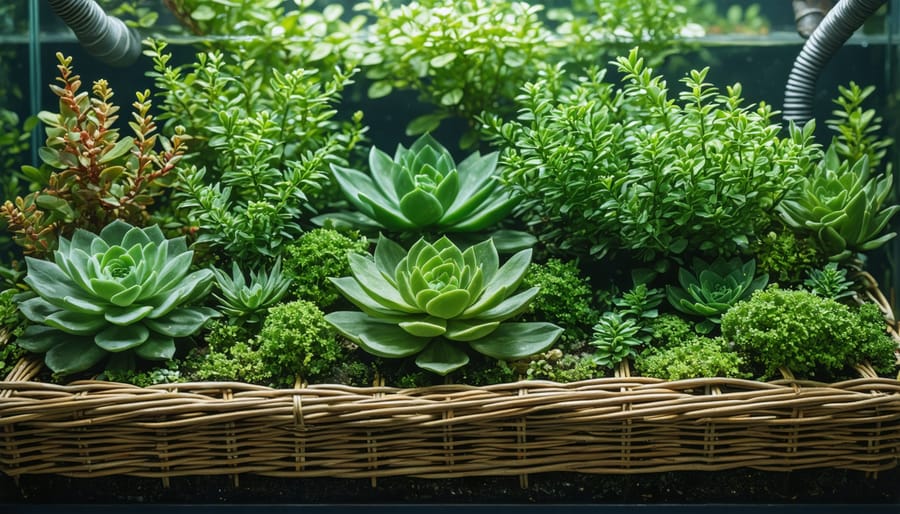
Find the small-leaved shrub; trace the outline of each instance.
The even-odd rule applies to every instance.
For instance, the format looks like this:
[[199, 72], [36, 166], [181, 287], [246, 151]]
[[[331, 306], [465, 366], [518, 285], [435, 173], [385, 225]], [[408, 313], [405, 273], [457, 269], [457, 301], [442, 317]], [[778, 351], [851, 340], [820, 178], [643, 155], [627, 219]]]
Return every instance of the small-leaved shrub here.
[[523, 319], [531, 321], [544, 320], [552, 320], [564, 330], [559, 342], [563, 345], [583, 343], [588, 339], [590, 328], [599, 320], [599, 313], [592, 303], [593, 292], [588, 278], [582, 275], [575, 262], [550, 259], [544, 264], [532, 263], [523, 279], [523, 284], [528, 287], [538, 287], [539, 291], [522, 315]]
[[743, 358], [729, 348], [727, 343], [721, 338], [711, 338], [703, 336], [695, 336], [689, 340], [641, 355], [635, 362], [636, 369], [643, 376], [660, 378], [666, 380], [675, 380], [706, 377], [728, 377], [747, 378], [749, 375], [741, 370], [743, 363]]
[[333, 285], [328, 278], [350, 275], [350, 266], [347, 253], [368, 254], [369, 241], [355, 232], [341, 232], [332, 229], [320, 228], [304, 233], [297, 242], [285, 247], [283, 265], [285, 276], [292, 280], [291, 292], [298, 299], [308, 300], [323, 309], [332, 305], [341, 296]]
[[282, 385], [292, 385], [295, 379], [313, 380], [329, 371], [342, 354], [342, 349], [337, 340], [336, 333], [325, 319], [324, 314], [316, 305], [303, 299], [275, 306], [270, 309], [257, 339], [259, 357], [274, 381]]

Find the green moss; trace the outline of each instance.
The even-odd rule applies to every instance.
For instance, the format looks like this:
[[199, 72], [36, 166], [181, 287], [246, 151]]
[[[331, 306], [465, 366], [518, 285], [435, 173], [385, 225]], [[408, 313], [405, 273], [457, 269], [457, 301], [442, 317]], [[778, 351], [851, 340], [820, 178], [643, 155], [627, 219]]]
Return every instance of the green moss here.
[[706, 377], [734, 377], [745, 378], [749, 375], [741, 369], [744, 362], [740, 356], [729, 349], [727, 344], [722, 338], [712, 338], [696, 335], [686, 341], [676, 342], [662, 349], [647, 352], [636, 359], [635, 366], [640, 375], [670, 380]]
[[764, 378], [774, 376], [783, 366], [799, 377], [831, 379], [851, 365], [867, 360], [885, 363], [887, 359], [883, 353], [887, 348], [884, 319], [874, 315], [870, 307], [856, 309], [829, 299], [819, 297], [807, 291], [771, 288], [755, 292], [751, 298], [735, 306], [722, 317], [722, 335], [735, 345], [735, 349], [760, 371]]
[[368, 240], [354, 232], [346, 234], [332, 229], [321, 228], [306, 232], [296, 243], [286, 247], [283, 257], [284, 275], [292, 279], [292, 291], [296, 298], [310, 301], [324, 309], [332, 305], [340, 296], [327, 277], [340, 277], [349, 275], [350, 271], [347, 253], [352, 252], [364, 254], [368, 249]]
[[565, 262], [558, 259], [550, 259], [544, 264], [532, 264], [523, 279], [525, 287], [539, 287], [540, 291], [531, 302], [527, 311], [522, 315], [526, 321], [550, 321], [565, 329], [558, 344], [585, 342], [589, 338], [590, 328], [599, 320], [599, 313], [594, 307], [591, 300], [593, 293], [589, 280], [581, 275], [575, 262]]
[[186, 382], [187, 380], [183, 375], [181, 369], [181, 362], [177, 360], [170, 360], [159, 367], [147, 370], [114, 370], [106, 369], [98, 378], [106, 381], [132, 384], [141, 387], [146, 387], [157, 384]]
[[671, 314], [663, 314], [649, 323], [649, 330], [652, 335], [651, 341], [654, 347], [666, 347], [680, 345], [696, 337], [692, 323], [677, 315]]
[[526, 378], [531, 379], [547, 380], [564, 383], [590, 379], [604, 376], [605, 372], [596, 362], [592, 354], [585, 353], [583, 354], [568, 354], [555, 358], [548, 356], [531, 362], [526, 372]]
[[269, 371], [274, 381], [286, 385], [292, 385], [296, 376], [311, 381], [328, 372], [343, 353], [335, 332], [330, 324], [325, 321], [323, 312], [313, 303], [301, 300], [271, 307], [257, 339], [259, 357]]
[[772, 282], [777, 282], [783, 285], [792, 285], [800, 283], [809, 270], [822, 267], [827, 259], [818, 249], [814, 241], [808, 237], [800, 238], [792, 231], [784, 228], [770, 231], [755, 241], [751, 250], [755, 257], [758, 271], [768, 273]]

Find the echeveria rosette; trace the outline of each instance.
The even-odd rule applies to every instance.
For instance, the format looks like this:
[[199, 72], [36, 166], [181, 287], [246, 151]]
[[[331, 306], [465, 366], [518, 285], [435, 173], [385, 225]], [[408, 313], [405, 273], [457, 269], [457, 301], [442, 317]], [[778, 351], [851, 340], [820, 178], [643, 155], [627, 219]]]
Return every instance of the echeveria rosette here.
[[[457, 165], [448, 150], [427, 133], [416, 140], [408, 149], [399, 144], [393, 158], [373, 146], [368, 157], [371, 175], [355, 169], [335, 165], [331, 166], [334, 177], [347, 199], [357, 211], [329, 214], [318, 218], [317, 221], [333, 219], [363, 230], [383, 230], [412, 233], [469, 233], [487, 230], [508, 216], [518, 200], [500, 183], [497, 173], [498, 152], [493, 152], [485, 155], [475, 152]], [[516, 231], [501, 231], [499, 235], [510, 240], [509, 246], [523, 248], [534, 244], [532, 236]]]
[[120, 219], [109, 224], [97, 235], [82, 229], [75, 230], [71, 241], [61, 237], [52, 262], [26, 257], [27, 274], [24, 280], [37, 295], [20, 303], [20, 310], [33, 323], [16, 342], [31, 352], [46, 353], [45, 362], [51, 370], [63, 374], [86, 370], [111, 354], [110, 366], [129, 366], [134, 357], [149, 360], [168, 360], [175, 354], [175, 338], [191, 336], [211, 317], [218, 314], [212, 309], [190, 304], [208, 295], [213, 283], [213, 272], [207, 269], [189, 272], [193, 255], [187, 248], [184, 237], [166, 239], [159, 227], [136, 228]]
[[707, 319], [696, 327], [700, 330], [708, 332], [713, 328], [713, 324], [719, 324], [722, 315], [738, 302], [749, 297], [752, 292], [764, 288], [768, 281], [767, 272], [757, 276], [755, 261], [742, 262], [740, 258], [727, 259], [719, 258], [709, 264], [700, 259], [694, 259], [691, 271], [679, 267], [678, 278], [681, 287], [667, 286], [666, 290], [669, 303], [676, 309], [687, 314], [705, 317]]
[[507, 360], [521, 358], [541, 352], [551, 347], [563, 330], [548, 322], [504, 322], [523, 311], [538, 292], [536, 287], [517, 291], [531, 258], [531, 250], [523, 250], [515, 254], [501, 266], [496, 248], [490, 239], [461, 250], [445, 236], [432, 244], [421, 238], [407, 251], [386, 237], [380, 237], [373, 256], [349, 254], [352, 276], [331, 279], [340, 292], [361, 310], [332, 312], [325, 317], [342, 334], [368, 352], [380, 357], [401, 358], [416, 355], [416, 365], [444, 376], [469, 362], [465, 346], [493, 358]]
[[851, 165], [848, 161], [841, 162], [832, 144], [812, 176], [805, 178], [779, 205], [778, 209], [783, 220], [793, 228], [813, 231], [831, 261], [840, 262], [852, 258], [854, 253], [874, 250], [897, 235], [893, 232], [883, 233], [889, 222], [900, 207], [896, 205], [884, 206], [892, 191], [892, 176], [889, 172], [880, 178], [872, 176], [867, 156], [863, 157]]

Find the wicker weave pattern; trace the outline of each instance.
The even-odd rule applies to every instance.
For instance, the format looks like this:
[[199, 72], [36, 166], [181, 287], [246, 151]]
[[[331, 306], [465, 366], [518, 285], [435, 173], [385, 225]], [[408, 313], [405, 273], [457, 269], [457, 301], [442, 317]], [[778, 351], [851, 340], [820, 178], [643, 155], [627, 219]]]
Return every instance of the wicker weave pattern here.
[[282, 391], [239, 383], [198, 383], [142, 388], [114, 383], [90, 381], [61, 386], [26, 381], [33, 370], [22, 369], [0, 384], [0, 464], [7, 475], [50, 473], [82, 477], [121, 475], [167, 478], [176, 476], [251, 473], [280, 477], [372, 478], [394, 476], [441, 478], [487, 475], [521, 475], [544, 472], [637, 473], [682, 470], [716, 470], [741, 467], [783, 471], [820, 466], [875, 471], [896, 467], [900, 458], [900, 381], [867, 377], [828, 385], [794, 381], [768, 383], [716, 378], [669, 382], [637, 377], [606, 378], [569, 384], [529, 381], [478, 388], [453, 385], [410, 390], [323, 385]]

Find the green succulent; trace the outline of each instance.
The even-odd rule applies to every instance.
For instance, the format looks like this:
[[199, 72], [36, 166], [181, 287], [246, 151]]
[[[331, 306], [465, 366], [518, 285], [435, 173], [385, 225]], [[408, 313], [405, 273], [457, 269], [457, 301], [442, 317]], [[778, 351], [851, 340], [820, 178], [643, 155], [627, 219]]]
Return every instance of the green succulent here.
[[753, 291], [764, 288], [768, 281], [768, 273], [756, 275], [756, 261], [752, 259], [745, 263], [739, 258], [725, 259], [721, 257], [709, 264], [701, 259], [694, 259], [691, 271], [679, 267], [678, 278], [681, 287], [667, 285], [666, 292], [669, 303], [676, 309], [687, 314], [705, 317], [705, 321], [697, 325], [697, 331], [707, 332], [713, 328], [713, 324], [719, 324], [722, 315], [736, 303], [750, 296]]
[[262, 320], [263, 314], [268, 308], [280, 300], [287, 293], [292, 281], [281, 273], [281, 258], [278, 258], [270, 271], [255, 272], [251, 271], [249, 283], [246, 279], [237, 262], [233, 263], [231, 276], [218, 269], [213, 269], [222, 296], [213, 294], [220, 301], [220, 311], [238, 323], [258, 323]]
[[189, 305], [194, 301], [206, 296], [212, 287], [213, 272], [207, 269], [189, 272], [193, 253], [187, 249], [184, 237], [166, 239], [159, 227], [138, 228], [117, 219], [102, 229], [99, 236], [83, 229], [76, 230], [70, 241], [61, 237], [53, 262], [26, 257], [27, 274], [24, 280], [36, 295], [20, 303], [21, 312], [35, 324], [28, 327], [16, 343], [27, 350], [45, 354], [45, 363], [55, 372], [64, 374], [86, 370], [111, 354], [109, 366], [115, 368], [131, 368], [135, 357], [150, 360], [166, 360], [172, 358], [176, 349], [174, 339], [191, 335], [201, 328], [207, 320], [218, 314], [213, 309]]
[[847, 279], [847, 270], [843, 268], [839, 268], [837, 263], [831, 262], [821, 269], [811, 269], [803, 283], [811, 293], [824, 298], [828, 298], [836, 301], [841, 299], [855, 296], [854, 285], [853, 281]]
[[593, 328], [594, 336], [590, 344], [595, 347], [596, 351], [592, 357], [594, 363], [600, 366], [610, 368], [617, 366], [622, 360], [635, 357], [637, 348], [645, 342], [640, 334], [642, 327], [633, 319], [623, 318], [621, 314], [607, 311]]
[[517, 293], [518, 287], [530, 263], [531, 250], [521, 250], [500, 267], [498, 253], [490, 238], [462, 251], [445, 236], [432, 244], [421, 238], [408, 251], [388, 238], [383, 237], [377, 242], [374, 257], [349, 254], [352, 276], [331, 279], [340, 292], [363, 311], [341, 311], [328, 314], [326, 318], [338, 331], [368, 352], [380, 357], [399, 358], [417, 355], [416, 363], [419, 367], [444, 375], [467, 364], [469, 359], [463, 344], [478, 352], [500, 360], [517, 359], [547, 350], [563, 332], [561, 328], [545, 322], [503, 322], [527, 309], [527, 304], [539, 292], [536, 286]]
[[393, 158], [374, 146], [369, 153], [370, 176], [358, 170], [332, 164], [333, 175], [348, 200], [359, 212], [334, 214], [321, 217], [335, 219], [361, 229], [384, 229], [403, 232], [419, 232], [464, 233], [482, 231], [505, 219], [517, 201], [499, 182], [496, 171], [498, 156], [496, 152], [485, 155], [475, 152], [457, 165], [448, 150], [431, 136], [427, 133], [417, 139], [408, 149], [399, 144]]
[[892, 190], [892, 176], [888, 173], [880, 177], [873, 176], [868, 156], [863, 156], [853, 163], [839, 158], [833, 144], [811, 176], [804, 178], [795, 190], [781, 202], [778, 209], [783, 220], [793, 228], [813, 231], [819, 243], [829, 256], [829, 260], [837, 262], [844, 261], [852, 257], [854, 253], [876, 249], [895, 236], [894, 232], [882, 234], [892, 217], [900, 208], [897, 204], [883, 207]]

